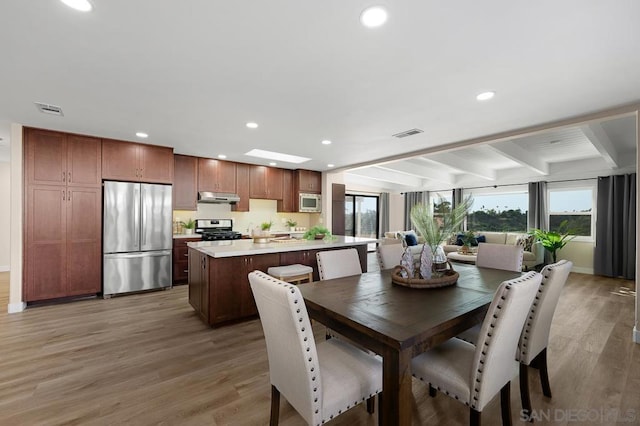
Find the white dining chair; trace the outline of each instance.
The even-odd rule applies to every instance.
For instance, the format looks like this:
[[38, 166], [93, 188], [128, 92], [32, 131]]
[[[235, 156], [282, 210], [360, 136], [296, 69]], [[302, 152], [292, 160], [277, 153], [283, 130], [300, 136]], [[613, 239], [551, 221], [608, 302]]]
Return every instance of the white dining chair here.
[[266, 341], [271, 387], [271, 406], [270, 425], [277, 425], [279, 418], [279, 403], [281, 393], [309, 425], [321, 425], [362, 402], [371, 400], [382, 391], [382, 360], [378, 357], [369, 355], [345, 342], [335, 339], [320, 342], [316, 344], [303, 297], [296, 286], [279, 280], [259, 271], [249, 273], [250, 284], [258, 310]]
[[400, 244], [384, 244], [377, 247], [377, 254], [379, 265], [381, 270], [390, 269], [397, 265], [399, 265], [404, 251], [404, 247]]
[[477, 267], [481, 267], [505, 270], [518, 272], [522, 271], [523, 253], [523, 247], [520, 245], [512, 245], [485, 243], [480, 243], [477, 250], [476, 265]]
[[348, 249], [344, 249], [320, 251], [316, 253], [317, 262], [320, 280], [325, 280], [347, 276], [363, 274], [357, 250], [353, 247]]
[[[559, 262], [545, 266], [541, 272], [542, 278], [541, 284], [520, 337], [516, 358], [520, 365], [520, 391], [524, 417], [529, 417], [532, 409], [530, 398], [528, 378], [528, 367], [531, 366], [539, 370], [540, 379], [544, 396], [552, 398], [548, 374], [547, 359], [547, 348], [549, 339], [551, 324], [560, 295], [573, 265], [571, 261], [561, 260]], [[476, 326], [462, 333], [457, 337], [475, 345], [479, 338], [480, 327]]]
[[501, 396], [502, 424], [511, 425], [510, 390], [510, 382], [517, 374], [517, 364], [515, 354], [522, 329], [542, 278], [538, 272], [529, 272], [521, 277], [503, 282], [497, 289], [481, 327], [477, 346], [456, 338], [451, 339], [412, 359], [412, 372], [415, 377], [470, 407], [470, 425], [479, 425], [482, 411], [499, 391]]

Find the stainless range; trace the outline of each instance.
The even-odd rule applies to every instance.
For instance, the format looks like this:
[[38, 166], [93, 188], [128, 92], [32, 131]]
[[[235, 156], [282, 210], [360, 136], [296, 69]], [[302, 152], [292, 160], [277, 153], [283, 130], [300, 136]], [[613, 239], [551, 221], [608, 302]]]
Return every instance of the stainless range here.
[[232, 219], [196, 219], [196, 225], [195, 232], [202, 235], [202, 241], [216, 241], [240, 239], [243, 236], [238, 232], [233, 232], [233, 223]]

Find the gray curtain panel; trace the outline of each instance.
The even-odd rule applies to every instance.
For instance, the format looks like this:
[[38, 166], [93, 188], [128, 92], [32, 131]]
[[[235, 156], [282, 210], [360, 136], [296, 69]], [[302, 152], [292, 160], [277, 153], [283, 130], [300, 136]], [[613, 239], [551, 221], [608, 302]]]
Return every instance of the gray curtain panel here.
[[413, 229], [412, 220], [411, 222], [410, 213], [413, 206], [419, 203], [428, 204], [429, 200], [429, 195], [428, 191], [422, 191], [418, 192], [408, 192], [404, 194], [405, 206], [405, 220], [404, 222], [405, 226], [405, 230]]
[[452, 190], [452, 209], [459, 205], [462, 201], [462, 188], [456, 188]]
[[528, 183], [529, 208], [528, 209], [528, 230], [535, 228], [543, 230], [548, 230], [546, 203], [546, 198], [547, 182], [532, 182]]
[[380, 237], [384, 236], [384, 233], [389, 231], [389, 193], [381, 193], [379, 199], [380, 218], [379, 227], [379, 235]]
[[597, 195], [596, 246], [594, 252], [594, 274], [629, 279], [635, 279], [636, 191], [636, 173], [621, 175], [598, 178]]

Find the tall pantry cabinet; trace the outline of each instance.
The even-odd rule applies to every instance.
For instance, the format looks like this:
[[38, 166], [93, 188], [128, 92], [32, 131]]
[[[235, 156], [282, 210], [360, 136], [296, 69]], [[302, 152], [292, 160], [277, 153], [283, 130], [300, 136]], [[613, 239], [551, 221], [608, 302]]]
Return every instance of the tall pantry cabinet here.
[[24, 133], [25, 218], [24, 273], [23, 299], [27, 302], [64, 297], [100, 293], [101, 286], [101, 139], [38, 129], [25, 128]]

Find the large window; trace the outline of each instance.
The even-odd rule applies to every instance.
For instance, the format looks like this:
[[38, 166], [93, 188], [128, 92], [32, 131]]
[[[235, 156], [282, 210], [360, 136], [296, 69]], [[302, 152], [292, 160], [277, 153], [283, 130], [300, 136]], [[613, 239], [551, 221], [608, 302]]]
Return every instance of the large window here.
[[429, 196], [431, 207], [435, 217], [444, 213], [450, 213], [452, 206], [452, 191], [447, 191], [445, 192], [430, 192]]
[[473, 204], [468, 215], [466, 229], [474, 231], [523, 232], [527, 232], [528, 193], [526, 187], [510, 187], [509, 192], [503, 191], [496, 191], [492, 192], [480, 191], [474, 191], [470, 194], [475, 198]]
[[592, 240], [595, 222], [593, 216], [595, 185], [586, 185], [582, 182], [580, 187], [571, 187], [549, 184], [548, 192], [549, 230], [564, 233], [570, 233], [577, 236], [582, 240]]
[[[359, 237], [378, 238], [378, 213], [379, 211], [378, 204], [379, 196], [371, 196], [347, 194], [345, 197], [345, 235]], [[372, 248], [375, 249], [375, 243]]]

